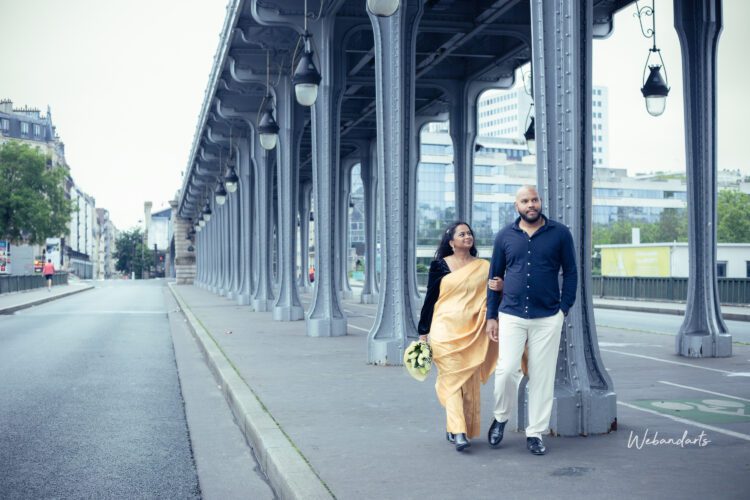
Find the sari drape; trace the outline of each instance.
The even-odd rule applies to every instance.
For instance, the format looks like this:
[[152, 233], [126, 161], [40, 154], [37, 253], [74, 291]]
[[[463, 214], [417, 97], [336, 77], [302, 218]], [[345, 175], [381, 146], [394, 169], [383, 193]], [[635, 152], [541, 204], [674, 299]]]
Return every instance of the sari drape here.
[[458, 270], [444, 276], [440, 284], [440, 295], [435, 304], [430, 331], [430, 341], [433, 351], [433, 362], [438, 368], [436, 390], [439, 401], [446, 408], [449, 433], [466, 432], [468, 437], [477, 437], [480, 431], [479, 413], [480, 409], [479, 382], [485, 383], [493, 372], [498, 358], [497, 343], [490, 341], [485, 332], [487, 284], [489, 265], [485, 260], [477, 259]]

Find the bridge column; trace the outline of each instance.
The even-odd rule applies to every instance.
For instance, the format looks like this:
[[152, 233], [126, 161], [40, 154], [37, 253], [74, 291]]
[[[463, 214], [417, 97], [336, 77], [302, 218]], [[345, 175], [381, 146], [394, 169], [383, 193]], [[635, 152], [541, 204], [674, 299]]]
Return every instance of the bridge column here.
[[462, 82], [456, 88], [451, 98], [450, 107], [450, 119], [449, 124], [454, 154], [455, 204], [457, 220], [462, 220], [471, 223], [473, 204], [473, 181], [474, 149], [477, 133], [477, 98], [487, 85], [474, 82]]
[[339, 302], [334, 279], [336, 238], [340, 235], [335, 234], [335, 177], [338, 166], [340, 119], [340, 106], [343, 90], [343, 66], [340, 61], [336, 61], [335, 13], [320, 18], [311, 28], [315, 42], [318, 46], [319, 66], [322, 78], [317, 99], [311, 110], [312, 120], [313, 177], [314, 193], [316, 276], [313, 298], [307, 317], [307, 335], [314, 337], [342, 336], [347, 332], [347, 321]]
[[550, 2], [543, 0], [531, 0], [532, 44], [538, 153], [537, 162], [539, 190], [545, 200], [545, 210], [550, 217], [568, 225], [576, 245], [576, 261], [578, 277], [577, 300], [564, 321], [557, 367], [555, 398], [550, 425], [553, 433], [569, 436], [605, 433], [616, 428], [616, 398], [611, 380], [600, 358], [591, 297], [591, 256], [592, 182], [593, 177], [591, 124], [592, 88], [592, 0], [580, 2]]
[[350, 244], [349, 217], [349, 207], [351, 188], [351, 175], [352, 169], [356, 161], [352, 159], [340, 160], [341, 166], [339, 180], [339, 188], [337, 198], [337, 220], [339, 239], [337, 248], [339, 266], [338, 267], [337, 280], [338, 284], [337, 288], [342, 299], [351, 299], [353, 294], [348, 277], [348, 259], [351, 246]]
[[688, 292], [685, 317], [676, 339], [676, 353], [688, 357], [728, 357], [732, 355], [732, 338], [721, 314], [716, 268], [717, 244], [716, 92], [716, 58], [718, 41], [722, 27], [722, 0], [686, 0], [674, 2], [674, 21], [682, 49], [687, 171], [687, 201], [689, 228], [689, 259]]
[[312, 284], [309, 279], [309, 248], [310, 210], [312, 186], [312, 182], [307, 182], [302, 185], [300, 191], [298, 212], [299, 214], [300, 228], [299, 232], [300, 236], [300, 275], [298, 281], [298, 285], [300, 289], [307, 291], [312, 289]]
[[[251, 144], [247, 138], [241, 136], [237, 148], [237, 173], [239, 181], [237, 192], [233, 194], [238, 197], [238, 213], [239, 219], [238, 223], [239, 241], [239, 265], [240, 281], [237, 301], [239, 305], [249, 305], [251, 300], [252, 275], [251, 248], [251, 238], [253, 213], [252, 206], [252, 183], [250, 150]], [[248, 132], [252, 135], [252, 129]]]
[[220, 280], [220, 272], [221, 270], [219, 260], [218, 236], [216, 220], [205, 222], [204, 230], [203, 231], [207, 233], [207, 239], [209, 240], [210, 252], [210, 291], [215, 294], [219, 294]]
[[423, 10], [423, 2], [404, 2], [394, 15], [387, 18], [381, 18], [368, 13], [373, 29], [376, 66], [377, 156], [379, 183], [382, 187], [381, 210], [383, 217], [383, 287], [376, 320], [368, 336], [368, 363], [401, 365], [403, 351], [409, 338], [417, 338], [413, 298], [416, 277], [409, 263], [414, 261], [414, 252], [409, 251], [414, 245], [413, 225], [409, 225], [410, 211], [415, 212], [415, 198], [408, 195], [414, 191], [417, 140], [415, 128], [415, 49], [418, 26]]
[[255, 149], [258, 167], [256, 171], [255, 192], [257, 203], [256, 218], [258, 233], [253, 245], [257, 248], [257, 285], [252, 303], [254, 310], [260, 312], [268, 312], [273, 306], [273, 298], [271, 268], [271, 257], [274, 243], [272, 239], [271, 229], [272, 219], [272, 185], [271, 170], [273, 163], [271, 155], [274, 151], [267, 151], [261, 147], [257, 138], [258, 134], [255, 134], [256, 138]]
[[360, 174], [363, 185], [364, 199], [365, 254], [365, 278], [360, 299], [362, 304], [375, 304], [378, 300], [376, 261], [377, 224], [377, 201], [376, 197], [377, 179], [377, 169], [372, 160], [375, 153], [375, 140], [371, 141], [363, 141], [359, 144], [360, 164]]
[[301, 110], [298, 111], [290, 78], [285, 75], [277, 86], [278, 120], [280, 127], [277, 148], [278, 206], [278, 223], [277, 230], [280, 243], [280, 251], [278, 255], [278, 270], [280, 285], [278, 296], [273, 311], [273, 319], [279, 321], [294, 321], [304, 318], [304, 310], [301, 305], [295, 281], [296, 261], [296, 221], [298, 189], [298, 176], [297, 155], [292, 153], [297, 150], [296, 140], [299, 135], [298, 131], [302, 124]]

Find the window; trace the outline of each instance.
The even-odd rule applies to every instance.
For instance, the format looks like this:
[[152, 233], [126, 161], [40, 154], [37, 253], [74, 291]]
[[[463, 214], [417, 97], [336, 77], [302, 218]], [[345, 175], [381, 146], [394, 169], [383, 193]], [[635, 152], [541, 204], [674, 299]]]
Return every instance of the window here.
[[726, 261], [717, 261], [717, 277], [726, 277], [727, 263]]
[[21, 133], [24, 135], [28, 135], [30, 127], [28, 122], [21, 122]]
[[750, 261], [746, 261], [746, 277], [750, 278]]
[[38, 137], [41, 136], [41, 129], [40, 125], [36, 124], [33, 125], [34, 135]]
[[10, 124], [8, 119], [0, 119], [0, 130], [4, 131], [8, 131], [10, 127]]

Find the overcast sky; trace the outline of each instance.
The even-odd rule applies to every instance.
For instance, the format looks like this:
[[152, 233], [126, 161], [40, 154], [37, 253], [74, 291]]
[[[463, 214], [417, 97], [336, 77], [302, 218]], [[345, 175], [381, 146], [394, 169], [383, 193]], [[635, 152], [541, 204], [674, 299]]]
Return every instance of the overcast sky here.
[[[16, 107], [52, 108], [53, 122], [66, 146], [66, 157], [76, 184], [96, 199], [98, 207], [108, 208], [118, 229], [131, 228], [142, 218], [144, 200], [153, 201], [155, 210], [166, 205], [181, 185], [180, 172], [185, 169], [226, 9], [226, 0], [130, 0], [119, 2], [100, 0], [0, 0], [0, 98], [12, 99]], [[612, 37], [594, 42], [594, 83], [609, 87], [610, 162], [612, 166], [626, 168], [632, 173], [654, 170], [684, 171], [684, 129], [682, 107], [682, 75], [679, 43], [673, 28], [672, 0], [656, 0], [658, 43], [665, 58], [671, 89], [665, 114], [656, 119], [647, 114], [640, 92], [642, 69], [650, 42], [641, 36], [633, 5], [617, 15]], [[724, 0], [724, 28], [719, 45], [719, 167], [750, 171], [746, 146], [740, 135], [749, 112], [747, 51], [750, 47], [750, 3], [745, 0]]]

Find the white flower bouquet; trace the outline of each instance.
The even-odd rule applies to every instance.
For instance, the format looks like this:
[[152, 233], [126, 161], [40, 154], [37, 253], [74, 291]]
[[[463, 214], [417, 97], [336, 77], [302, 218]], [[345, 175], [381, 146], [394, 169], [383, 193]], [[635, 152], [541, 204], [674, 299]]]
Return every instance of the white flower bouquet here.
[[424, 381], [427, 377], [432, 365], [432, 351], [430, 345], [424, 342], [413, 341], [407, 348], [404, 353], [404, 364], [409, 374], [415, 379], [419, 381]]

